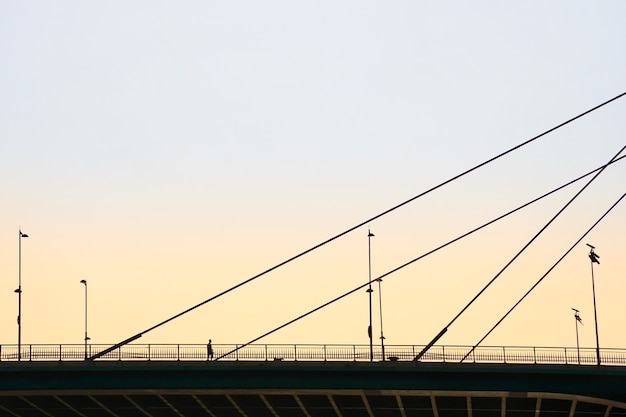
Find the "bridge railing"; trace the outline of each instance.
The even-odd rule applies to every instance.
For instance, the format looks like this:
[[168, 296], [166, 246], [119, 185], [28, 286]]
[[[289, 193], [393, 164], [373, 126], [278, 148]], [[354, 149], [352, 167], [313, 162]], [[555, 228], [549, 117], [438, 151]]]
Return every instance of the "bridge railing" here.
[[[346, 361], [412, 361], [424, 347], [423, 345], [393, 345], [385, 346], [384, 357], [380, 346], [374, 348], [372, 358], [370, 358], [370, 345], [318, 344], [253, 344], [244, 346], [233, 344], [213, 344], [213, 359], [228, 361]], [[596, 348], [500, 346], [480, 346], [473, 350], [471, 346], [448, 345], [432, 346], [421, 358], [419, 362], [485, 363], [597, 365]], [[206, 344], [128, 344], [112, 351], [98, 359], [104, 361], [204, 361], [208, 360]], [[110, 345], [88, 344], [86, 351], [83, 344], [30, 344], [21, 346], [21, 354], [17, 345], [0, 345], [0, 362], [13, 361], [80, 361], [106, 350]], [[626, 349], [604, 348], [600, 350], [601, 365], [626, 366]]]

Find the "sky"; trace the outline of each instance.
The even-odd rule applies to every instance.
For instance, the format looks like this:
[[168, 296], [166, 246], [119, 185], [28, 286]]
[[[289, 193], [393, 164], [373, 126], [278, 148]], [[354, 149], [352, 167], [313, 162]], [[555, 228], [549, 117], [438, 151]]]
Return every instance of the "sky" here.
[[[626, 91], [625, 2], [372, 1], [109, 1], [105, 2], [0, 0], [0, 345], [17, 344], [20, 229], [30, 237], [21, 239], [22, 344], [83, 344], [87, 293], [88, 331], [92, 344], [112, 345], [141, 332], [355, 226], [355, 230], [144, 335], [135, 343], [243, 344], [367, 282], [371, 270], [373, 279], [611, 160], [625, 144], [626, 98], [621, 98], [493, 162], [376, 219], [379, 214]], [[495, 276], [495, 282], [453, 323], [438, 345], [475, 345], [624, 192], [625, 162], [607, 167], [536, 239], [532, 239], [583, 187], [591, 176], [388, 276], [373, 286], [373, 334], [377, 342], [383, 326], [386, 345], [426, 345]], [[600, 347], [626, 348], [623, 301], [626, 290], [626, 201], [612, 210], [482, 343], [494, 346], [576, 346], [574, 308], [581, 310], [580, 346], [596, 347], [589, 243], [594, 245], [602, 263], [593, 267]], [[323, 309], [263, 338], [256, 343], [321, 344], [368, 344], [369, 298], [363, 288]]]

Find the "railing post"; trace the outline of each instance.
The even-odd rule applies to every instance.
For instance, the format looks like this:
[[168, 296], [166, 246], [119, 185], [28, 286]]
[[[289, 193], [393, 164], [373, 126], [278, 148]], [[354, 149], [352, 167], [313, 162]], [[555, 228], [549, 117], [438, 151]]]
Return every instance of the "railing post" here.
[[356, 345], [353, 345], [353, 361], [356, 361], [357, 359], [356, 349]]
[[327, 361], [327, 353], [326, 346], [324, 343], [323, 348], [323, 353], [324, 361]]
[[147, 360], [150, 361], [151, 361], [151, 346], [152, 345], [148, 344], [147, 349], [148, 349]]
[[180, 361], [180, 344], [177, 344], [177, 361]]
[[537, 364], [536, 347], [533, 347], [533, 358], [534, 364]]
[[299, 360], [297, 358], [297, 346], [298, 345], [294, 344], [294, 361], [295, 361]]
[[506, 349], [503, 345], [502, 349], [503, 353], [503, 363], [505, 364], [507, 363], [506, 358]]
[[265, 361], [268, 361], [268, 347], [266, 343], [264, 346], [265, 357]]

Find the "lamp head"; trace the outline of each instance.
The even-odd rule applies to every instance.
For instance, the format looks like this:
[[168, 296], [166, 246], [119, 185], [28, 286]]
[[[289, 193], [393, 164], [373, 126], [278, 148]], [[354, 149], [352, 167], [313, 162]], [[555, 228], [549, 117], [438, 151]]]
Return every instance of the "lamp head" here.
[[88, 282], [84, 279], [83, 279], [79, 282], [86, 285], [87, 283]]

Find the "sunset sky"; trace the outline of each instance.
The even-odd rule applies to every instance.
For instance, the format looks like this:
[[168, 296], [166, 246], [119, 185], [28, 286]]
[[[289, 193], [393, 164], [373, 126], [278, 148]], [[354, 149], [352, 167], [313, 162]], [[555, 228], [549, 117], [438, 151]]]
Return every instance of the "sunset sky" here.
[[[84, 335], [84, 278], [88, 283], [88, 326], [92, 344], [115, 344], [365, 221], [366, 225], [143, 336], [138, 343], [244, 343], [368, 281], [368, 226], [375, 235], [371, 240], [371, 275], [375, 278], [504, 213], [608, 162], [626, 143], [626, 96], [496, 161], [371, 222], [367, 220], [587, 110], [626, 91], [625, 1], [436, 2], [432, 1], [110, 1], [102, 2], [1, 0], [0, 13], [0, 345], [17, 344], [18, 230], [30, 235], [22, 241], [22, 343], [82, 344]], [[591, 176], [383, 279], [381, 295], [374, 284], [374, 336], [380, 336], [380, 299], [386, 344], [427, 344], [589, 180]], [[600, 347], [626, 348], [624, 297], [626, 293], [626, 201], [621, 202], [482, 344], [487, 345], [576, 346], [573, 307], [581, 311], [580, 345], [596, 347], [588, 243], [595, 245], [602, 264], [594, 266]], [[438, 343], [474, 345], [625, 191], [626, 161], [607, 167], [466, 312]], [[368, 298], [363, 289], [265, 338], [258, 343], [328, 343], [367, 344]]]

